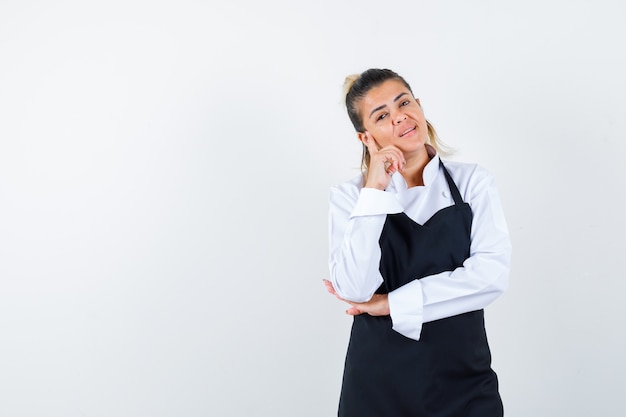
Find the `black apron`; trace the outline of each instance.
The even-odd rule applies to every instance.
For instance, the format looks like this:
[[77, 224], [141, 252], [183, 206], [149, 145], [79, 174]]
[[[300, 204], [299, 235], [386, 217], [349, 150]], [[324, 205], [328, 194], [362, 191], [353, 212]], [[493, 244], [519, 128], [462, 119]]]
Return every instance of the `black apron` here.
[[[484, 311], [478, 310], [423, 324], [419, 342], [408, 338], [392, 330], [391, 316], [375, 317], [365, 314], [355, 316], [346, 358], [338, 416], [345, 417], [498, 417], [503, 415], [502, 403], [499, 395], [497, 378], [491, 367], [491, 357], [484, 326]], [[465, 203], [444, 165], [440, 163], [454, 200], [454, 204], [437, 212], [422, 226], [403, 213], [388, 215], [379, 241], [381, 249], [380, 271], [384, 281], [376, 293], [388, 293], [413, 280], [457, 268], [469, 257], [472, 214], [469, 204]]]

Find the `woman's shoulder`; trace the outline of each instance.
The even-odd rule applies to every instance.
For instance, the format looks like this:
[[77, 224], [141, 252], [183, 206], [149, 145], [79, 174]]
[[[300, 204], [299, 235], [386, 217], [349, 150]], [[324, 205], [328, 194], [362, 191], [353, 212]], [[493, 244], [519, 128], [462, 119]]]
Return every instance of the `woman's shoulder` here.
[[331, 195], [338, 194], [342, 194], [356, 199], [361, 191], [363, 187], [363, 176], [364, 175], [360, 174], [348, 180], [330, 187], [330, 191]]
[[478, 180], [491, 177], [491, 172], [483, 166], [477, 163], [466, 162], [453, 160], [442, 160], [443, 164], [453, 178], [459, 180], [466, 179]]
[[466, 201], [470, 200], [477, 195], [481, 193], [493, 184], [493, 175], [488, 169], [478, 163], [474, 163], [448, 160], [450, 161], [442, 161], [448, 172]]

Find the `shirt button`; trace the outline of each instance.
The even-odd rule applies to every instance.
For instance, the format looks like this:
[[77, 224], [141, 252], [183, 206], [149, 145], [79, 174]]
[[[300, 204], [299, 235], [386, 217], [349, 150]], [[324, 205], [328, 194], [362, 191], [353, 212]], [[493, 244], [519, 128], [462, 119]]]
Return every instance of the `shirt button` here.
[[444, 191], [442, 193], [443, 197], [448, 198], [449, 196], [448, 192]]

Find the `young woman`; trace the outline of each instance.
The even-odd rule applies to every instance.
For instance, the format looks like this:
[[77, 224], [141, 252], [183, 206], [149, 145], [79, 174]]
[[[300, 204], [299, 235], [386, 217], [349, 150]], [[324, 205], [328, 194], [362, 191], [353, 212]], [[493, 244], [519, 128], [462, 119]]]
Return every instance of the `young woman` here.
[[462, 416], [495, 417], [503, 414], [496, 375], [491, 368], [491, 357], [484, 326], [483, 309], [507, 288], [511, 248], [509, 235], [496, 188], [489, 172], [477, 165], [440, 160], [441, 147], [434, 129], [425, 118], [419, 100], [415, 98], [409, 85], [401, 76], [388, 69], [369, 69], [361, 74], [346, 78], [346, 104], [349, 116], [363, 145], [363, 175], [331, 189], [329, 217], [330, 245], [330, 281], [324, 280], [329, 292], [351, 305], [347, 311], [354, 319], [346, 359], [338, 415], [344, 417], [390, 416], [451, 417]]

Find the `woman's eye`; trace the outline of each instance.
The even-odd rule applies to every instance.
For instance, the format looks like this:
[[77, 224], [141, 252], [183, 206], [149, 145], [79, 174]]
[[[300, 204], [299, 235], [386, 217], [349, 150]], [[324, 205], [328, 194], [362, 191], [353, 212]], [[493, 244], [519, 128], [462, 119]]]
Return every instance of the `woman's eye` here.
[[376, 119], [378, 121], [383, 120], [387, 115], [387, 113], [383, 113], [379, 115]]
[[401, 106], [405, 106], [409, 104], [411, 102], [408, 100], [406, 100], [402, 102], [401, 105]]

